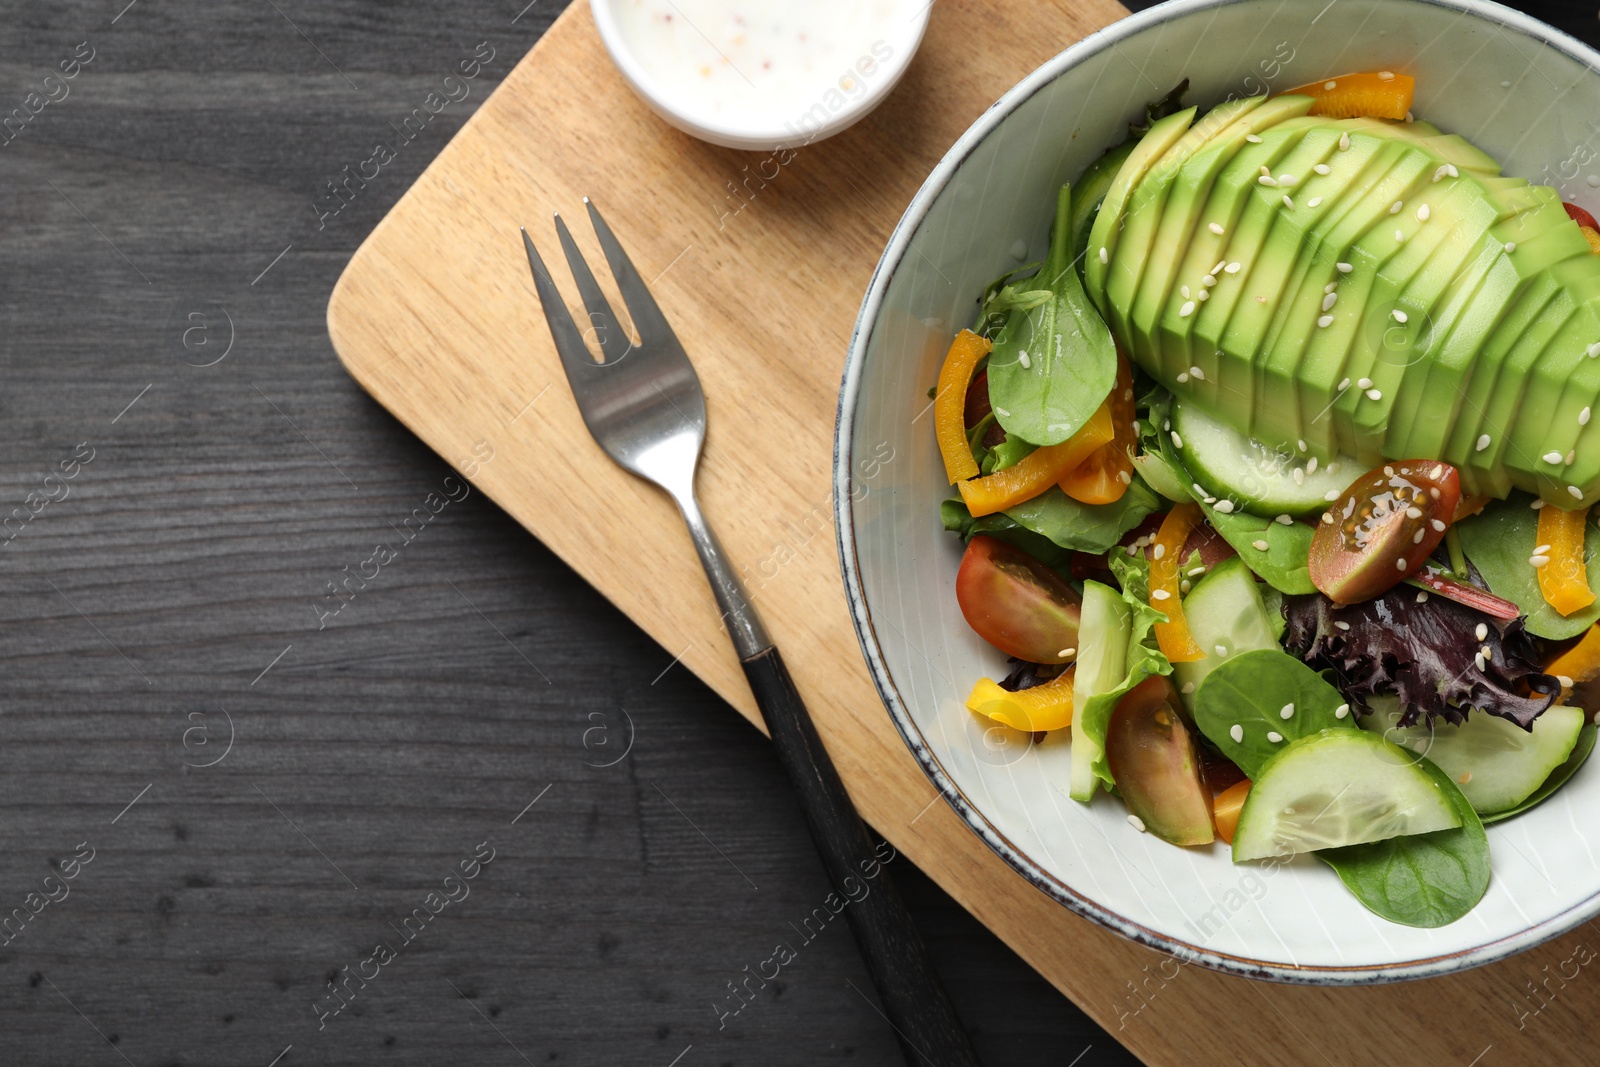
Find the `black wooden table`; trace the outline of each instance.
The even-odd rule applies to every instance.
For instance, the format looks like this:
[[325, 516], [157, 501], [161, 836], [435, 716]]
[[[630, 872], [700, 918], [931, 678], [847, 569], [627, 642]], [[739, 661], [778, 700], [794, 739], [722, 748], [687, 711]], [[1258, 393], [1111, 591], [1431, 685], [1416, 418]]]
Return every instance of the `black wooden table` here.
[[[497, 509], [446, 481], [450, 470], [361, 392], [337, 365], [323, 326], [327, 295], [352, 251], [558, 11], [559, 0], [76, 0], [48, 3], [0, 4], [0, 118], [0, 211], [0, 773], [0, 1064], [680, 1064], [898, 1063], [898, 1054], [844, 929], [830, 929], [738, 1016], [722, 1017], [731, 989], [827, 891], [798, 814], [765, 740]], [[988, 1063], [1094, 1067], [1135, 1061], [924, 878], [902, 865], [897, 874]], [[326, 187], [481, 41], [498, 57], [354, 202], [330, 216]], [[385, 539], [406, 548], [333, 617], [325, 594]], [[1568, 7], [1555, 20], [1591, 39], [1600, 35], [1593, 9]], [[427, 522], [404, 523], [435, 491], [452, 498]]]

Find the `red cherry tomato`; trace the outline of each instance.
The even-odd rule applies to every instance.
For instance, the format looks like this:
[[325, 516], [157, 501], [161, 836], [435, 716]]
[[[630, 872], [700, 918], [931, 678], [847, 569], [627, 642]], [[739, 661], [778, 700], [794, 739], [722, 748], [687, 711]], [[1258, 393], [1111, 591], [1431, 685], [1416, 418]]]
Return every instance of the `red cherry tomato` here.
[[1182, 846], [1207, 844], [1214, 840], [1211, 794], [1205, 783], [1195, 745], [1181, 715], [1179, 694], [1168, 677], [1154, 676], [1139, 684], [1119, 701], [1108, 726], [1105, 750], [1110, 769], [1129, 811], [1140, 820], [1145, 829], [1166, 841]]
[[956, 579], [956, 596], [966, 621], [979, 636], [1007, 654], [1029, 662], [1057, 664], [1067, 661], [1060, 653], [1077, 648], [1082, 599], [1064, 579], [1023, 550], [991, 536], [978, 535], [968, 544]]
[[1356, 603], [1380, 595], [1416, 571], [1438, 545], [1456, 511], [1460, 496], [1459, 475], [1454, 467], [1435, 460], [1407, 460], [1390, 462], [1358, 478], [1331, 507], [1316, 527], [1310, 550], [1309, 569], [1313, 584], [1337, 604]]
[[1591, 213], [1574, 204], [1564, 202], [1563, 207], [1570, 218], [1581, 226], [1585, 226], [1595, 230], [1600, 230], [1600, 224]]

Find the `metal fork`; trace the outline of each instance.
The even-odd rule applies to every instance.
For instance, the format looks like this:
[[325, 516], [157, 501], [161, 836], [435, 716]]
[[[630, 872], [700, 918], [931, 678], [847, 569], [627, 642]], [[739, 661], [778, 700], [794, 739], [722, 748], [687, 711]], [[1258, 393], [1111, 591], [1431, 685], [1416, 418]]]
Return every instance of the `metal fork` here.
[[907, 1062], [945, 1067], [979, 1067], [979, 1061], [935, 971], [911, 919], [847, 793], [776, 648], [772, 644], [697, 502], [693, 485], [707, 427], [704, 396], [693, 366], [637, 271], [592, 203], [585, 197], [588, 214], [640, 339], [636, 346], [619, 323], [559, 214], [555, 218], [556, 231], [600, 346], [603, 362], [595, 362], [525, 228], [522, 234], [539, 297], [558, 352], [586, 426], [605, 452], [619, 465], [669, 492], [681, 510], [780, 760], [800, 798], [804, 815], [832, 887], [846, 903], [842, 906]]

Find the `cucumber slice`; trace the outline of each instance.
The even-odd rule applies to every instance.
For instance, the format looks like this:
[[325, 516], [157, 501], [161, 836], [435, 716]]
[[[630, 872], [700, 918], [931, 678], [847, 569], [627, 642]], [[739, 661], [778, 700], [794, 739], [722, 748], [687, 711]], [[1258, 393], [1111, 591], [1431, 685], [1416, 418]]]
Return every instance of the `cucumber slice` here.
[[[1254, 576], [1242, 559], [1234, 556], [1218, 564], [1196, 582], [1182, 604], [1190, 631], [1199, 647], [1206, 652], [1206, 657], [1192, 662], [1174, 664], [1174, 679], [1187, 706], [1193, 709], [1193, 697], [1201, 682], [1227, 658], [1243, 652], [1279, 648], [1276, 631]], [[1220, 646], [1226, 650], [1226, 656], [1220, 656], [1215, 650]]]
[[1430, 728], [1427, 724], [1405, 727], [1396, 725], [1400, 716], [1398, 697], [1373, 697], [1373, 713], [1362, 717], [1361, 727], [1426, 757], [1452, 778], [1478, 813], [1487, 815], [1514, 808], [1532, 795], [1571, 754], [1586, 720], [1582, 709], [1563, 705], [1549, 708], [1536, 719], [1530, 733], [1503, 718], [1474, 710], [1460, 726], [1439, 720]]
[[1376, 734], [1360, 730], [1330, 729], [1295, 740], [1269, 762], [1251, 788], [1240, 815], [1231, 856], [1237, 862], [1365, 843], [1459, 827], [1462, 821], [1444, 787], [1422, 765], [1420, 760]]
[[1308, 473], [1313, 457], [1263, 444], [1236, 430], [1193, 402], [1175, 400], [1171, 410], [1172, 429], [1181, 441], [1181, 460], [1199, 485], [1215, 498], [1232, 500], [1239, 509], [1272, 518], [1284, 513], [1294, 518], [1319, 515], [1328, 508], [1328, 493], [1340, 494], [1364, 471], [1356, 460], [1340, 456]]
[[[1092, 697], [1111, 691], [1124, 679], [1132, 627], [1131, 612], [1121, 595], [1099, 582], [1085, 581], [1080, 622], [1080, 638], [1073, 692], [1073, 707], [1082, 710]], [[1091, 767], [1103, 752], [1102, 743], [1085, 732], [1082, 715], [1075, 715], [1071, 727], [1071, 773], [1069, 793], [1073, 800], [1087, 802], [1092, 799], [1098, 780]]]

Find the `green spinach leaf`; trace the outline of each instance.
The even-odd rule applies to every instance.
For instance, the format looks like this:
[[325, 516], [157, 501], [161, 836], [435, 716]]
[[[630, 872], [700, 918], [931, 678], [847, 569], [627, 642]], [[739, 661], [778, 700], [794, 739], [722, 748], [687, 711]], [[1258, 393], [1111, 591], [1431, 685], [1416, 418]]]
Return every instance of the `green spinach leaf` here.
[[[1600, 600], [1566, 617], [1546, 602], [1538, 585], [1538, 572], [1527, 562], [1537, 544], [1538, 512], [1529, 507], [1533, 497], [1519, 492], [1504, 501], [1492, 503], [1481, 513], [1451, 527], [1458, 532], [1462, 546], [1470, 562], [1475, 565], [1492, 593], [1514, 602], [1527, 616], [1526, 632], [1552, 640], [1562, 640], [1582, 633], [1600, 619]], [[1600, 598], [1600, 530], [1591, 519], [1586, 528], [1584, 556], [1588, 564], [1587, 574], [1591, 587]]]
[[1428, 772], [1448, 796], [1461, 821], [1460, 827], [1317, 852], [1365, 907], [1381, 917], [1399, 924], [1428, 929], [1448, 925], [1469, 913], [1486, 892], [1490, 876], [1490, 852], [1482, 821], [1451, 778], [1426, 759], [1418, 756], [1418, 766]]
[[[997, 332], [987, 366], [991, 405], [1008, 434], [1041, 446], [1059, 444], [1077, 433], [1100, 406], [1115, 383], [1118, 362], [1110, 330], [1091, 303], [1071, 262], [1070, 215], [1070, 186], [1061, 187], [1051, 244], [1044, 268], [1031, 279], [1002, 288], [991, 301], [998, 306], [1003, 297], [1010, 306], [1004, 327]], [[1048, 292], [1049, 298], [1030, 294]]]
[[[1109, 551], [1130, 530], [1164, 506], [1159, 496], [1138, 478], [1133, 479], [1122, 499], [1107, 505], [1087, 505], [1070, 498], [1057, 487], [999, 514], [973, 519], [960, 499], [947, 500], [940, 506], [944, 527], [967, 538], [983, 532], [1011, 541], [1053, 566], [1052, 558], [1073, 551], [1096, 555]], [[1014, 538], [1008, 534], [1019, 531], [1030, 535], [1025, 539]], [[1036, 551], [1039, 540], [1050, 546]]]
[[1486, 825], [1504, 820], [1520, 814], [1540, 804], [1561, 788], [1586, 761], [1595, 747], [1597, 728], [1592, 722], [1582, 728], [1573, 749], [1567, 760], [1553, 770], [1547, 779], [1536, 791], [1515, 807], [1489, 815], [1483, 816], [1482, 820]]
[[1256, 778], [1267, 761], [1291, 741], [1329, 728], [1356, 727], [1347, 707], [1342, 717], [1335, 710], [1346, 703], [1339, 691], [1303, 662], [1278, 649], [1259, 649], [1227, 657], [1204, 678], [1194, 695], [1193, 714], [1200, 731], [1250, 778]]

